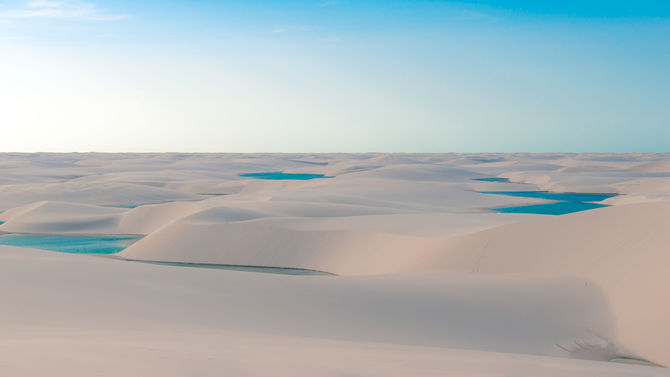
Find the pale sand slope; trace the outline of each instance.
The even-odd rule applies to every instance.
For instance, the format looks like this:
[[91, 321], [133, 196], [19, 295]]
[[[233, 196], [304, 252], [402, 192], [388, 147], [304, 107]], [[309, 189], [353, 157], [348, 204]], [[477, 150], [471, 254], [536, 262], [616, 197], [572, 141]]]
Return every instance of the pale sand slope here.
[[[523, 355], [534, 354], [600, 359], [624, 354], [614, 342], [607, 342], [614, 325], [608, 313], [607, 301], [598, 288], [578, 278], [493, 276], [486, 278], [439, 274], [363, 277], [298, 277], [153, 265], [0, 246], [1, 316], [0, 368], [4, 375], [20, 376], [161, 375], [168, 376], [269, 375], [371, 376], [440, 375], [496, 376], [665, 376], [669, 373], [661, 368]], [[486, 352], [504, 350], [507, 354]]]
[[502, 273], [527, 273], [574, 274], [592, 279], [604, 290], [609, 298], [618, 326], [618, 334], [623, 343], [652, 360], [666, 365], [670, 364], [670, 322], [670, 291], [666, 289], [670, 283], [668, 271], [670, 264], [670, 202], [653, 202], [618, 206], [532, 221], [512, 224], [453, 239], [445, 247], [445, 251], [423, 265], [450, 270], [467, 271], [479, 274]]
[[[574, 358], [601, 360], [633, 356], [670, 366], [667, 295], [661, 287], [668, 286], [666, 247], [670, 196], [670, 155], [479, 154], [405, 155], [368, 154], [278, 155], [96, 154], [46, 155], [0, 155], [0, 219], [3, 232], [75, 234], [138, 234], [147, 236], [119, 255], [132, 259], [309, 268], [342, 274], [336, 277], [298, 277], [162, 266], [0, 247], [3, 305], [0, 314], [7, 353], [0, 357], [0, 368], [20, 373], [75, 370], [71, 355], [83, 353], [87, 369], [105, 374], [216, 375], [230, 367], [240, 375], [289, 374], [292, 366], [307, 375], [532, 375], [669, 375], [665, 369], [579, 361]], [[627, 194], [607, 201], [615, 207], [558, 217], [490, 213], [485, 208], [543, 202], [539, 200], [476, 193], [482, 191], [541, 189]], [[264, 181], [239, 177], [239, 173], [279, 171], [298, 173], [322, 173], [337, 177], [310, 181]], [[526, 184], [478, 182], [472, 178], [503, 176]], [[156, 203], [132, 209], [110, 208], [115, 205]], [[47, 354], [49, 362], [26, 361]], [[128, 366], [113, 360], [131, 358]]]

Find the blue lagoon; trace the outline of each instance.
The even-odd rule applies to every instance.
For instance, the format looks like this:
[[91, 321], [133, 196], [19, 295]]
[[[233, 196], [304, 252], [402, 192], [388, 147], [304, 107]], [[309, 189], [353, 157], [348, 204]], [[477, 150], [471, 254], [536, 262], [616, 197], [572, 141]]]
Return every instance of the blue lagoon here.
[[78, 254], [112, 254], [120, 252], [141, 238], [137, 236], [88, 236], [29, 234], [2, 234], [0, 237], [0, 245], [17, 246], [60, 252]]
[[251, 173], [241, 174], [238, 176], [258, 179], [271, 180], [307, 180], [323, 178], [334, 178], [331, 176], [327, 176], [323, 174], [292, 173], [276, 172], [264, 172], [260, 173]]
[[562, 193], [543, 191], [492, 191], [481, 193], [488, 194], [504, 195], [551, 200], [555, 202], [550, 203], [526, 205], [496, 208], [490, 209], [497, 212], [506, 213], [540, 214], [547, 215], [560, 215], [604, 207], [608, 206], [604, 204], [596, 203], [615, 196], [617, 194], [587, 193]]
[[494, 182], [499, 182], [508, 183], [511, 181], [507, 178], [495, 177], [491, 177], [487, 178], [474, 178], [473, 180], [477, 181]]

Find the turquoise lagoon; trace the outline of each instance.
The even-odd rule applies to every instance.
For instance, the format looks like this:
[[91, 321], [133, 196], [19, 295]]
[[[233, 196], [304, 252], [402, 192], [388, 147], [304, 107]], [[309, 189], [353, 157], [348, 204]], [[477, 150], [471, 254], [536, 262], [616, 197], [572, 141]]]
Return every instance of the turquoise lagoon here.
[[497, 191], [481, 192], [487, 194], [506, 195], [510, 196], [534, 198], [550, 200], [555, 202], [543, 204], [536, 204], [517, 206], [497, 208], [490, 209], [497, 212], [506, 213], [538, 214], [549, 215], [560, 215], [582, 211], [598, 208], [607, 207], [605, 204], [596, 203], [615, 196], [617, 194], [585, 193], [560, 193], [544, 191], [521, 191], [515, 192]]
[[334, 178], [331, 176], [327, 176], [323, 174], [317, 174], [295, 173], [273, 172], [265, 172], [261, 173], [251, 173], [241, 174], [238, 176], [258, 179], [271, 180], [307, 180], [325, 178]]
[[56, 235], [30, 234], [0, 234], [0, 245], [17, 246], [60, 252], [76, 254], [112, 254], [120, 252], [141, 238], [137, 236], [90, 236]]
[[510, 181], [508, 178], [492, 177], [488, 178], [474, 178], [473, 180], [477, 181], [494, 182], [502, 182], [509, 183]]

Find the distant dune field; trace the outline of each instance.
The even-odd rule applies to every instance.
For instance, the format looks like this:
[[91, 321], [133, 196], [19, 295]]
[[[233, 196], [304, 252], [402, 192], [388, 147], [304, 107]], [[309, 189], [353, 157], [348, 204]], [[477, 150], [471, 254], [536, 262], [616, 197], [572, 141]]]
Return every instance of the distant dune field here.
[[[140, 375], [171, 376], [561, 376], [670, 376], [670, 298], [670, 154], [368, 154], [0, 154], [0, 332], [0, 369], [3, 375], [98, 376]], [[133, 240], [122, 252], [105, 255], [80, 255], [3, 242], [2, 234], [69, 236], [130, 236]], [[538, 198], [483, 193], [504, 191], [538, 191], [617, 194], [597, 202], [599, 208], [559, 215], [496, 212], [501, 208], [562, 203]]]

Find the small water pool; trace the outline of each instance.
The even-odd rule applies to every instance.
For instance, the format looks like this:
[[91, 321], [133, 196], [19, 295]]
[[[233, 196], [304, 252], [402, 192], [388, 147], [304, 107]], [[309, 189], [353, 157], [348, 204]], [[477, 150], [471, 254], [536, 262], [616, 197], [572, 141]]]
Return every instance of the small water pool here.
[[60, 235], [28, 234], [0, 234], [0, 245], [17, 246], [60, 252], [78, 254], [112, 254], [120, 252], [141, 238], [136, 236], [82, 236]]
[[560, 215], [577, 212], [603, 207], [607, 207], [607, 205], [587, 202], [558, 202], [554, 203], [540, 204], [519, 206], [496, 208], [491, 209], [496, 212], [505, 213], [534, 214], [551, 215]]
[[507, 178], [495, 177], [492, 177], [488, 178], [474, 178], [473, 180], [477, 181], [494, 182], [503, 182], [508, 183], [511, 181]]
[[331, 176], [327, 176], [323, 174], [292, 173], [286, 173], [279, 171], [281, 172], [274, 172], [252, 173], [240, 174], [241, 177], [246, 177], [258, 179], [271, 180], [307, 180], [325, 178], [334, 178]]
[[617, 194], [585, 193], [560, 193], [544, 191], [528, 191], [510, 192], [502, 191], [498, 192], [493, 191], [481, 193], [490, 194], [503, 195], [543, 199], [555, 201], [551, 203], [537, 204], [496, 208], [492, 208], [493, 211], [504, 213], [538, 214], [547, 215], [560, 215], [582, 211], [598, 208], [607, 207], [605, 204], [596, 203], [615, 196]]

